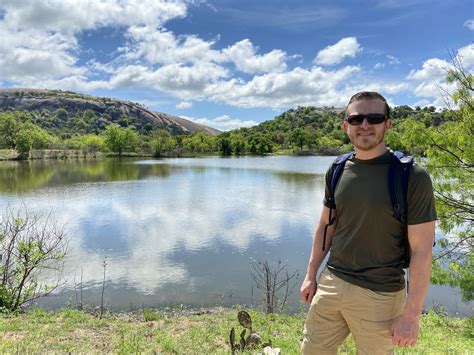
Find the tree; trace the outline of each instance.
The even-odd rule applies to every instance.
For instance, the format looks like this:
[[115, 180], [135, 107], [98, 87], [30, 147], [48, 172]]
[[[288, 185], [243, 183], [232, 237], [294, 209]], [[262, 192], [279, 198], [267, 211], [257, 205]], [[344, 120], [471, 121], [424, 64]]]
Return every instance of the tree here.
[[244, 138], [241, 134], [237, 133], [238, 134], [233, 134], [230, 136], [231, 142], [231, 148], [235, 155], [239, 156], [245, 154], [246, 150], [246, 143]]
[[46, 131], [30, 122], [27, 122], [19, 125], [19, 133], [26, 132], [29, 136], [31, 140], [31, 148], [36, 149], [45, 149], [49, 148], [53, 144], [56, 139]]
[[219, 135], [219, 151], [222, 156], [230, 156], [232, 153], [232, 148], [230, 139], [228, 134], [226, 133]]
[[137, 147], [139, 138], [138, 135], [133, 127], [123, 128], [115, 124], [107, 126], [103, 134], [104, 140], [106, 145], [109, 150], [121, 156], [125, 150], [131, 151], [135, 151], [136, 147]]
[[94, 111], [90, 109], [86, 109], [83, 113], [83, 118], [86, 123], [90, 124], [94, 122], [97, 118]]
[[100, 137], [96, 135], [92, 134], [89, 135], [83, 136], [82, 136], [80, 141], [80, 145], [82, 149], [88, 152], [95, 153], [99, 151], [103, 151], [105, 148], [105, 144], [104, 140]]
[[136, 131], [135, 127], [132, 126], [127, 128], [123, 130], [125, 142], [125, 148], [130, 152], [134, 152], [137, 150], [139, 139], [138, 133]]
[[55, 115], [60, 121], [65, 122], [68, 120], [68, 112], [63, 108], [59, 108], [59, 109], [55, 111]]
[[14, 148], [15, 146], [16, 135], [18, 131], [19, 123], [18, 123], [14, 114], [9, 112], [4, 113], [0, 113], [0, 148]]
[[290, 139], [292, 143], [293, 143], [299, 147], [300, 151], [302, 151], [305, 144], [307, 143], [308, 139], [308, 135], [304, 129], [300, 128], [295, 128], [290, 135]]
[[153, 133], [151, 142], [151, 146], [153, 151], [153, 155], [156, 157], [160, 157], [164, 154], [171, 152], [176, 145], [176, 141], [167, 130], [159, 129]]
[[64, 227], [57, 227], [49, 214], [44, 218], [40, 214], [31, 215], [26, 211], [21, 215], [9, 209], [0, 219], [0, 254], [2, 263], [0, 265], [0, 309], [11, 311], [16, 310], [23, 305], [35, 299], [48, 295], [59, 286], [59, 274], [57, 280], [52, 284], [47, 283], [43, 277], [43, 273], [47, 271], [49, 277], [61, 271], [63, 261], [67, 251], [67, 235]]
[[[453, 56], [453, 66], [448, 70], [447, 83], [457, 84], [457, 89], [452, 96], [453, 101], [459, 107], [452, 110], [455, 115], [455, 119], [433, 127], [427, 127], [424, 123], [411, 118], [406, 120], [402, 126], [402, 134], [409, 146], [413, 147], [415, 151], [424, 152], [427, 160], [417, 160], [426, 166], [433, 180], [440, 229], [445, 236], [437, 241], [438, 247], [433, 259], [433, 269], [432, 282], [436, 284], [447, 284], [461, 289], [462, 299], [467, 300], [474, 300], [474, 237], [473, 232], [474, 210], [474, 144], [472, 138], [474, 134], [474, 79], [472, 74], [465, 71], [460, 56]], [[451, 109], [450, 99], [444, 92], [445, 100]]]
[[266, 314], [274, 313], [275, 309], [282, 309], [286, 306], [288, 299], [296, 285], [296, 280], [298, 277], [298, 270], [297, 270], [290, 274], [288, 271], [288, 266], [279, 261], [273, 267], [266, 259], [265, 261], [255, 262], [251, 264], [252, 269], [251, 276], [255, 283], [257, 288], [261, 293]]
[[202, 132], [196, 132], [191, 135], [186, 136], [183, 140], [183, 144], [188, 152], [195, 153], [211, 153], [217, 150], [216, 147], [217, 143], [215, 137], [209, 135]]
[[30, 151], [32, 147], [32, 139], [30, 134], [29, 131], [25, 130], [21, 131], [17, 134], [16, 139], [15, 147], [18, 152], [21, 159], [26, 159], [29, 157]]
[[266, 136], [259, 133], [252, 135], [249, 140], [249, 147], [251, 154], [257, 154], [262, 155], [273, 152], [273, 144], [271, 140]]

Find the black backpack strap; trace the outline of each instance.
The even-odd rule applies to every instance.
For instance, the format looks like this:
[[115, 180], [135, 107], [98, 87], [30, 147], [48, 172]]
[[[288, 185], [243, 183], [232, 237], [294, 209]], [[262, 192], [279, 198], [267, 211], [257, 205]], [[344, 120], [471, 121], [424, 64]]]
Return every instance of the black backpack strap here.
[[414, 162], [413, 156], [405, 156], [402, 152], [396, 151], [392, 155], [388, 176], [388, 187], [393, 210], [393, 216], [402, 223], [403, 234], [405, 238], [405, 254], [403, 267], [407, 269], [409, 262], [409, 253], [407, 228], [408, 228], [407, 222], [408, 214], [408, 181], [410, 172]]
[[328, 204], [330, 209], [329, 214], [329, 220], [324, 229], [322, 250], [324, 251], [325, 247], [327, 231], [328, 227], [334, 223], [335, 219], [332, 215], [332, 210], [336, 208], [335, 199], [335, 190], [338, 182], [342, 174], [346, 162], [353, 154], [353, 152], [350, 152], [337, 157], [332, 164], [329, 171], [329, 182], [328, 180], [329, 195], [326, 199], [326, 204]]
[[388, 175], [388, 187], [395, 218], [403, 224], [407, 224], [407, 204], [408, 184], [409, 174], [414, 161], [413, 157], [404, 155], [403, 153], [397, 151], [393, 152]]
[[352, 157], [353, 151], [348, 153], [344, 154], [337, 157], [332, 164], [329, 171], [329, 180], [328, 184], [329, 190], [329, 195], [326, 200], [327, 204], [329, 204], [331, 208], [336, 208], [335, 201], [335, 192], [336, 186], [341, 176], [344, 169], [345, 164], [348, 159]]

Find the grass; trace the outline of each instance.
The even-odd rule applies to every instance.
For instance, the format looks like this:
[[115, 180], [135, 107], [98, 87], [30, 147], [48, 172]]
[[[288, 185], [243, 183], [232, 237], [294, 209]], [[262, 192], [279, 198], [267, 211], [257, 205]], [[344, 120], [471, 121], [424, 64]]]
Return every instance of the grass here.
[[[199, 312], [162, 312], [151, 309], [144, 309], [139, 312], [110, 314], [100, 319], [95, 315], [73, 309], [68, 308], [55, 311], [47, 311], [40, 309], [32, 309], [22, 314], [0, 315], [0, 353], [65, 352], [107, 352], [120, 353], [153, 352], [171, 354], [230, 354], [229, 331], [235, 326], [237, 339], [243, 329], [237, 321], [237, 309], [216, 309]], [[417, 346], [407, 350], [397, 349], [396, 354], [468, 354], [474, 352], [474, 318], [450, 318], [431, 312], [422, 317], [420, 338]], [[264, 341], [271, 340], [273, 347], [279, 347], [283, 354], [299, 354], [299, 349], [305, 315], [288, 316], [279, 314], [267, 315], [257, 311], [249, 311], [252, 318], [253, 328]], [[355, 353], [354, 344], [350, 336], [340, 348], [340, 353]]]

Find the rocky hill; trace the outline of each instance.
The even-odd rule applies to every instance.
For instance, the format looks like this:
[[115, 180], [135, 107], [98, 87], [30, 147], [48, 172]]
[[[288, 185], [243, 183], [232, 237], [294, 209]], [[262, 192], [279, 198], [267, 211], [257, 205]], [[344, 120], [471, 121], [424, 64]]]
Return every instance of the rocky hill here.
[[0, 110], [7, 111], [18, 111], [22, 110], [39, 112], [48, 111], [52, 114], [63, 108], [67, 113], [67, 117], [82, 116], [87, 109], [91, 111], [97, 116], [112, 122], [118, 122], [122, 119], [128, 119], [135, 126], [140, 129], [147, 125], [149, 127], [166, 128], [176, 134], [202, 132], [211, 135], [218, 135], [220, 131], [182, 118], [159, 112], [152, 111], [140, 104], [127, 101], [108, 98], [91, 96], [68, 91], [39, 89], [0, 89]]

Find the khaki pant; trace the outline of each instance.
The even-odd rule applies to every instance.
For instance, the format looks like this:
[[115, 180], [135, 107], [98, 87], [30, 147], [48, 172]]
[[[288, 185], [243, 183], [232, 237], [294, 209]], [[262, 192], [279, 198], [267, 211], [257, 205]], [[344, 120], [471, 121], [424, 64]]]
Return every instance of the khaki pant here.
[[302, 345], [302, 354], [337, 354], [337, 348], [351, 332], [354, 338], [358, 354], [391, 354], [394, 348], [391, 338], [388, 333], [393, 320], [401, 315], [405, 302], [405, 290], [394, 292], [380, 292], [367, 289], [349, 283], [335, 276], [326, 268], [321, 275], [316, 294], [313, 298], [306, 320]]

